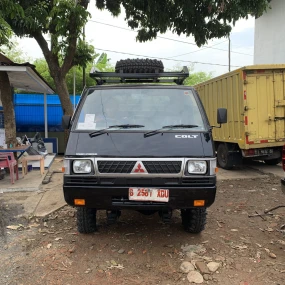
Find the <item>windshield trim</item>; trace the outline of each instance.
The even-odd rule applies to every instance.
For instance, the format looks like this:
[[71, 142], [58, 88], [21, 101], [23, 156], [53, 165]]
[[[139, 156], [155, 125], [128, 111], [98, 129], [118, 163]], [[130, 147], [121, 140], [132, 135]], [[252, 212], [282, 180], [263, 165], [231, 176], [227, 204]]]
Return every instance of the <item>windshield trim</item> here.
[[[203, 130], [196, 130], [196, 132], [208, 132], [210, 129], [210, 124], [207, 117], [203, 106], [199, 96], [197, 92], [194, 87], [190, 86], [180, 85], [164, 85], [150, 84], [146, 85], [138, 84], [122, 84], [120, 85], [101, 85], [89, 87], [84, 90], [80, 98], [79, 102], [75, 111], [72, 117], [72, 125], [70, 131], [76, 133], [81, 133], [90, 132], [90, 130], [80, 130], [76, 129], [76, 127], [80, 113], [88, 96], [96, 91], [118, 89], [170, 89], [187, 90], [191, 91], [196, 103], [200, 113], [203, 122], [204, 128]], [[154, 131], [154, 129], [150, 129], [138, 130], [128, 129], [127, 132], [132, 132], [130, 131], [139, 132], [145, 132]], [[120, 131], [113, 129], [109, 132], [113, 132]], [[175, 129], [174, 132], [177, 131], [183, 130], [182, 128], [180, 129]], [[190, 130], [195, 131], [195, 127]], [[127, 130], [123, 130], [124, 133]], [[172, 133], [172, 131], [167, 131]]]

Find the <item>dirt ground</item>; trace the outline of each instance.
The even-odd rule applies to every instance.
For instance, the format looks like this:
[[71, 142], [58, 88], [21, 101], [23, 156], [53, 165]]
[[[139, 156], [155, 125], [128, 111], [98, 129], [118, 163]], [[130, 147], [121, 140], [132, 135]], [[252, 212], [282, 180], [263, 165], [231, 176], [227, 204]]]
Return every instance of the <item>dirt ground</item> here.
[[219, 267], [215, 272], [209, 273], [206, 268], [201, 270], [204, 276], [203, 284], [242, 285], [285, 284], [285, 226], [285, 207], [274, 211], [273, 215], [248, 217], [249, 214], [262, 213], [266, 210], [285, 203], [285, 198], [280, 189], [280, 178], [271, 175], [260, 179], [251, 179], [219, 181], [216, 202], [208, 210], [208, 219], [205, 231], [198, 235], [189, 234], [183, 231], [179, 211], [174, 211], [171, 224], [163, 224], [157, 215], [145, 216], [137, 212], [123, 211], [120, 219], [116, 225], [107, 225], [104, 211], [98, 213], [99, 231], [90, 235], [77, 234], [76, 225], [75, 210], [67, 206], [43, 219], [21, 217], [21, 208], [12, 203], [2, 203], [1, 218], [2, 237], [0, 243], [1, 252], [0, 259], [0, 284], [98, 284], [103, 285], [108, 284], [164, 284], [190, 284], [187, 278], [187, 273], [183, 273], [180, 267], [183, 261], [188, 261], [197, 266], [199, 259], [205, 265], [212, 261], [218, 263]]

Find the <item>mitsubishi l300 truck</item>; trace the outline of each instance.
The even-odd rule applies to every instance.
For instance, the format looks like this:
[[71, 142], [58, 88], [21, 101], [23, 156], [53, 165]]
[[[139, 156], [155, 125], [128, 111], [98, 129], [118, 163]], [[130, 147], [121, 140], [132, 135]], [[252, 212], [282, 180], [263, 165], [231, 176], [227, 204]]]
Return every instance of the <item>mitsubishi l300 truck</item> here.
[[[79, 233], [90, 233], [96, 231], [96, 210], [106, 210], [108, 223], [116, 221], [123, 209], [136, 210], [146, 215], [158, 212], [163, 222], [168, 222], [174, 209], [181, 210], [182, 223], [186, 231], [197, 234], [203, 230], [206, 222], [206, 208], [214, 203], [216, 192], [216, 159], [212, 136], [212, 127], [209, 122], [198, 94], [194, 88], [182, 85], [185, 78], [189, 76], [187, 68], [180, 72], [164, 72], [162, 63], [155, 60], [126, 60], [117, 62], [116, 73], [92, 71], [90, 75], [96, 79], [97, 85], [85, 89], [72, 119], [68, 116], [63, 116], [63, 126], [70, 131], [64, 159], [64, 179], [63, 188], [65, 200], [68, 204], [77, 208], [77, 224]], [[217, 124], [226, 123], [226, 109], [218, 109]], [[107, 83], [118, 83], [113, 86]]]

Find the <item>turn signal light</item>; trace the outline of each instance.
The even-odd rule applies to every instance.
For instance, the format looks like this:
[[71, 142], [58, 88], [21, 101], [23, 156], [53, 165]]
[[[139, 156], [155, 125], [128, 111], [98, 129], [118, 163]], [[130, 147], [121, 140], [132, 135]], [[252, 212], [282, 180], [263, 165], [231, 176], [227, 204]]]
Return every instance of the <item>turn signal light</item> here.
[[194, 206], [199, 207], [205, 206], [205, 200], [194, 200]]
[[215, 173], [218, 173], [219, 168], [217, 166], [215, 169]]
[[65, 167], [62, 167], [62, 173], [65, 173]]
[[74, 199], [74, 205], [80, 206], [84, 206], [85, 204], [85, 199]]

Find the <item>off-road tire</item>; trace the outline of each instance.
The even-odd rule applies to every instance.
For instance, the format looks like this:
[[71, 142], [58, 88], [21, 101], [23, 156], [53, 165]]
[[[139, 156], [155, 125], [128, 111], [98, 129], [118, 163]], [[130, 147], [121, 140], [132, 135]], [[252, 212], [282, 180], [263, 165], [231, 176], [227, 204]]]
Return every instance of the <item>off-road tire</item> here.
[[281, 163], [282, 159], [281, 157], [279, 158], [272, 159], [268, 160], [264, 160], [265, 164], [270, 165], [276, 165], [280, 163]]
[[207, 213], [206, 208], [195, 208], [193, 209], [182, 209], [181, 212], [182, 224], [184, 228], [185, 231], [191, 233], [195, 233], [197, 234], [203, 231], [205, 228]]
[[153, 73], [158, 72], [160, 73], [164, 71], [164, 67], [162, 61], [154, 59], [128, 59], [124, 60], [120, 60], [116, 63], [115, 70], [118, 73], [122, 71], [125, 73]]
[[90, 208], [78, 207], [77, 210], [77, 228], [79, 233], [89, 234], [94, 232], [97, 231], [96, 222], [96, 209]]
[[224, 169], [229, 170], [233, 168], [233, 164], [230, 162], [229, 155], [229, 149], [227, 145], [228, 144], [222, 143], [220, 144], [219, 145], [217, 151], [217, 161], [219, 166]]

